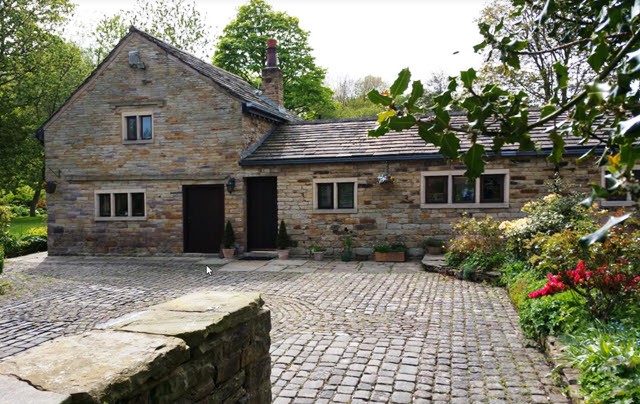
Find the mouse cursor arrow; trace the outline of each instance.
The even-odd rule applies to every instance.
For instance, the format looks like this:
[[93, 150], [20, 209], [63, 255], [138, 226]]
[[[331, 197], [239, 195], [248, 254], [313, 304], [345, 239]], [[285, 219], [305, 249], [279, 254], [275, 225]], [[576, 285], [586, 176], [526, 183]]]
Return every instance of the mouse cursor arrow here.
[[210, 267], [208, 266], [206, 266], [206, 274], [208, 275], [212, 275], [212, 271]]

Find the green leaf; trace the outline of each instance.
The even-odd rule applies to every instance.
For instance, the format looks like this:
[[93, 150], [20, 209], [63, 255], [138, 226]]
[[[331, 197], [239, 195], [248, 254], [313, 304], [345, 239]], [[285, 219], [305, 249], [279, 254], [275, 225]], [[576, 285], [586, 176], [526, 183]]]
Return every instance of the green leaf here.
[[396, 80], [390, 88], [390, 95], [394, 98], [404, 93], [407, 89], [411, 78], [411, 74], [408, 68], [404, 68], [399, 74]]
[[416, 102], [417, 101], [424, 95], [424, 88], [421, 82], [421, 81], [418, 80], [413, 82], [411, 94], [405, 105], [408, 110], [413, 110]]
[[463, 160], [468, 170], [465, 172], [465, 176], [471, 179], [478, 178], [484, 171], [484, 164], [483, 157], [485, 153], [485, 149], [483, 145], [476, 143], [463, 155]]
[[380, 94], [376, 89], [372, 89], [367, 95], [368, 99], [375, 104], [385, 106], [389, 106], [393, 101], [394, 100], [390, 97]]
[[631, 212], [624, 215], [617, 217], [610, 217], [606, 224], [601, 227], [596, 231], [586, 236], [582, 237], [579, 241], [581, 246], [585, 248], [597, 242], [604, 241], [606, 238], [609, 229], [623, 222], [631, 216]]
[[388, 133], [389, 129], [387, 125], [378, 125], [375, 129], [371, 130], [368, 131], [368, 136], [371, 137], [379, 137], [384, 135]]
[[595, 199], [600, 198], [606, 198], [610, 195], [607, 189], [602, 187], [598, 185], [592, 185], [592, 192], [590, 196], [580, 202], [579, 204], [586, 207], [591, 207]]
[[378, 114], [377, 122], [380, 123], [381, 123], [391, 117], [396, 115], [396, 114], [395, 110], [391, 109], [386, 111], [385, 111]]
[[551, 114], [556, 110], [554, 105], [546, 105], [542, 107], [540, 111], [541, 115], [541, 118], [543, 118]]
[[555, 130], [547, 137], [552, 141], [553, 145], [552, 153], [549, 155], [548, 160], [553, 163], [560, 163], [564, 154], [565, 148], [565, 142], [563, 136], [559, 134]]
[[593, 50], [591, 54], [588, 58], [587, 61], [594, 71], [598, 72], [607, 60], [609, 56], [609, 48], [606, 44], [602, 42], [596, 46]]
[[472, 68], [471, 68], [466, 71], [461, 71], [461, 72], [460, 76], [462, 81], [465, 88], [471, 88], [473, 84], [473, 82], [477, 77], [476, 71]]
[[631, 136], [635, 137], [640, 131], [640, 114], [628, 120], [620, 122], [619, 127], [620, 125], [620, 133], [624, 136]]
[[563, 88], [567, 88], [568, 84], [568, 70], [566, 66], [560, 62], [559, 61], [555, 63], [554, 62], [553, 66], [558, 84], [558, 87]]
[[419, 123], [418, 132], [421, 138], [428, 144], [432, 144], [439, 147], [442, 141], [442, 136], [434, 131], [433, 128], [428, 126], [423, 123]]
[[451, 159], [458, 159], [458, 153], [460, 146], [460, 140], [454, 133], [448, 132], [443, 135], [440, 145], [440, 152], [442, 155]]
[[389, 118], [389, 123], [388, 125], [389, 129], [396, 131], [400, 131], [408, 129], [412, 127], [416, 124], [416, 119], [410, 115], [402, 117], [393, 116]]

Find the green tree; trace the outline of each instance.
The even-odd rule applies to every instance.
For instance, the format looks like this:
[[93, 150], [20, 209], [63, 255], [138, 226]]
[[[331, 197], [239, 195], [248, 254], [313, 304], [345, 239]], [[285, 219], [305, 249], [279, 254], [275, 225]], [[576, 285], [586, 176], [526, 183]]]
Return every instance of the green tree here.
[[132, 25], [187, 52], [199, 55], [210, 52], [209, 28], [193, 2], [188, 0], [138, 0], [133, 8], [129, 10], [123, 10], [112, 16], [106, 16], [99, 22], [93, 35], [95, 44], [92, 49], [95, 64], [99, 64], [126, 34], [130, 26]]
[[43, 149], [33, 137], [35, 131], [63, 102], [89, 72], [88, 66], [81, 50], [75, 45], [66, 43], [55, 34], [73, 9], [69, 2], [57, 0], [25, 0], [3, 1], [0, 10], [0, 19], [3, 23], [0, 27], [0, 144], [0, 189], [11, 191], [24, 184], [29, 185], [36, 191], [31, 204], [31, 213], [35, 215], [35, 206], [40, 196], [41, 184], [43, 180]]
[[[557, 96], [569, 87], [569, 66], [561, 59], [552, 64], [555, 77], [552, 91], [554, 95], [541, 109], [541, 116], [532, 123], [529, 119], [530, 97], [525, 91], [509, 91], [497, 83], [477, 84], [478, 73], [473, 69], [463, 70], [458, 78], [451, 80], [447, 89], [435, 98], [436, 102], [430, 109], [431, 114], [422, 120], [418, 114], [424, 112], [416, 103], [425, 92], [421, 82], [412, 82], [410, 96], [400, 103], [395, 102], [411, 85], [411, 74], [407, 68], [402, 71], [388, 93], [370, 92], [369, 99], [387, 108], [378, 117], [379, 126], [370, 132], [370, 136], [380, 136], [392, 130], [403, 130], [417, 126], [420, 136], [427, 142], [435, 145], [445, 157], [464, 160], [469, 178], [478, 177], [484, 170], [485, 147], [477, 140], [484, 138], [489, 140], [492, 150], [499, 152], [505, 144], [518, 144], [521, 150], [533, 150], [535, 146], [529, 134], [532, 129], [557, 121], [548, 135], [554, 146], [549, 158], [552, 163], [562, 159], [566, 137], [579, 136], [583, 141], [596, 140], [603, 147], [597, 164], [608, 165], [612, 186], [624, 186], [637, 198], [640, 194], [640, 184], [633, 178], [632, 170], [640, 154], [637, 143], [640, 136], [640, 92], [638, 88], [640, 76], [640, 8], [634, 0], [576, 0], [535, 2], [522, 0], [512, 0], [514, 11], [510, 18], [517, 18], [527, 12], [537, 16], [535, 23], [546, 31], [548, 47], [531, 52], [527, 48], [531, 40], [525, 37], [523, 24], [512, 26], [513, 31], [507, 30], [504, 20], [479, 25], [484, 41], [475, 47], [476, 52], [486, 49], [499, 54], [504, 67], [519, 72], [523, 56], [540, 55], [567, 49], [577, 54], [588, 53], [587, 63], [595, 73], [590, 82], [566, 98]], [[466, 115], [468, 124], [461, 127], [452, 126], [449, 112], [452, 106], [460, 107]], [[607, 228], [629, 216], [612, 220], [598, 232], [585, 239], [586, 244], [604, 238]], [[472, 141], [470, 148], [463, 151], [460, 146], [462, 136]], [[594, 196], [606, 195], [606, 190], [594, 184]], [[593, 155], [599, 150], [594, 147], [582, 159]]]
[[247, 4], [239, 7], [237, 17], [224, 28], [222, 36], [218, 38], [218, 43], [213, 58], [213, 64], [238, 75], [259, 88], [261, 80], [261, 73], [266, 61], [266, 40], [272, 37], [278, 41], [278, 58], [284, 81], [284, 101], [285, 107], [305, 118], [310, 119], [326, 114], [333, 109], [330, 89], [323, 85], [325, 77], [325, 70], [315, 64], [308, 41], [309, 33], [299, 27], [298, 19], [283, 12], [274, 11], [272, 7], [263, 0], [252, 0]]
[[[525, 91], [529, 97], [529, 103], [540, 106], [557, 97], [564, 102], [581, 90], [596, 75], [587, 62], [589, 53], [582, 49], [561, 46], [565, 38], [557, 39], [547, 31], [547, 25], [537, 23], [538, 11], [532, 8], [525, 8], [521, 12], [508, 0], [497, 0], [484, 8], [478, 21], [480, 26], [502, 23], [504, 32], [519, 40], [526, 40], [527, 45], [520, 55], [520, 69], [512, 69], [501, 62], [501, 54], [486, 48], [482, 51], [485, 61], [478, 75], [478, 83], [497, 83], [510, 92]], [[556, 91], [558, 84], [553, 65], [558, 62], [567, 67], [567, 86]], [[445, 85], [438, 94], [446, 90]], [[566, 18], [571, 16], [561, 16]]]

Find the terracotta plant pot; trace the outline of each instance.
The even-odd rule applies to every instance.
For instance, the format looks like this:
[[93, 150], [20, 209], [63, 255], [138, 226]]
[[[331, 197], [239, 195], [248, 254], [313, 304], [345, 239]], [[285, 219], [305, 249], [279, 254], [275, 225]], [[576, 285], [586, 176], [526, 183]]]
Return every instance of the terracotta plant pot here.
[[224, 248], [222, 249], [223, 257], [226, 259], [232, 259], [234, 256], [235, 252], [235, 248]]
[[405, 254], [404, 250], [399, 252], [374, 252], [374, 260], [377, 262], [405, 262]]
[[286, 250], [277, 250], [278, 258], [278, 259], [282, 260], [286, 260], [289, 259], [289, 251], [288, 249]]
[[314, 252], [312, 253], [315, 261], [322, 261], [324, 257], [324, 252], [322, 251], [318, 251], [320, 252]]
[[428, 253], [432, 255], [439, 255], [443, 253], [443, 251], [442, 247], [436, 246], [427, 246], [426, 248]]

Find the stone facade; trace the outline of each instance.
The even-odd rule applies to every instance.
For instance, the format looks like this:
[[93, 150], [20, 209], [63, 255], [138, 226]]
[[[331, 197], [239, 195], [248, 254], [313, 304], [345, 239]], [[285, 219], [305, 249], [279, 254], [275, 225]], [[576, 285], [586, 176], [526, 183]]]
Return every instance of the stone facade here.
[[0, 364], [0, 391], [3, 402], [23, 402], [27, 396], [34, 402], [61, 403], [173, 403], [205, 403], [240, 402], [261, 404], [271, 402], [270, 367], [270, 312], [262, 307], [263, 302], [259, 295], [228, 292], [200, 292], [191, 294], [109, 322], [104, 329], [55, 339], [6, 360]]
[[[486, 167], [508, 169], [510, 177], [510, 201], [507, 208], [421, 208], [421, 172], [464, 168], [439, 159], [390, 161], [388, 170], [397, 180], [390, 188], [384, 188], [377, 184], [376, 177], [386, 171], [386, 162], [271, 165], [240, 166], [239, 162], [244, 154], [256, 147], [276, 126], [275, 121], [244, 112], [242, 102], [212, 80], [139, 34], [132, 33], [114, 50], [113, 55], [46, 125], [45, 150], [47, 179], [59, 181], [56, 192], [49, 195], [49, 254], [174, 254], [184, 252], [183, 186], [224, 183], [232, 177], [237, 182], [234, 193], [224, 192], [224, 219], [231, 221], [235, 230], [238, 250], [243, 253], [247, 246], [246, 177], [277, 176], [278, 221], [285, 220], [292, 238], [299, 244], [293, 254], [307, 254], [311, 244], [328, 248], [328, 254], [341, 250], [344, 236], [349, 235], [357, 248], [369, 248], [381, 243], [404, 242], [416, 255], [425, 237], [448, 238], [452, 224], [464, 212], [482, 216], [489, 215], [502, 219], [517, 218], [524, 203], [547, 192], [545, 182], [553, 177], [556, 168], [542, 156], [499, 158], [490, 159]], [[313, 213], [313, 179], [355, 178], [357, 182], [357, 211], [353, 213]], [[123, 190], [142, 190], [145, 194], [146, 217], [142, 220], [96, 220], [96, 191]], [[123, 139], [123, 114], [144, 111], [153, 115], [153, 141], [128, 144]], [[575, 159], [569, 158], [569, 164], [560, 168], [560, 174], [569, 182], [584, 188], [600, 181], [600, 172], [591, 164], [575, 165]], [[132, 68], [128, 62], [128, 52], [137, 51], [146, 68]]]

